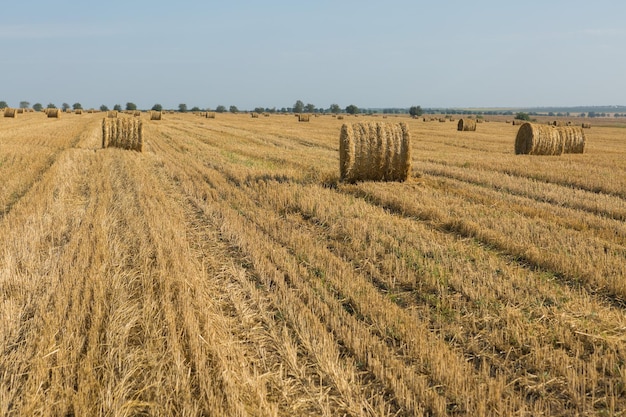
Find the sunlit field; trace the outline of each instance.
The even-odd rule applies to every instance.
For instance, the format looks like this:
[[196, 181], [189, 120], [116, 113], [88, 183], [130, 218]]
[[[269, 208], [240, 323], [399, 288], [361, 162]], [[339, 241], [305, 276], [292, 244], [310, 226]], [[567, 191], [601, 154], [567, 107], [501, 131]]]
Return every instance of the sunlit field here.
[[[626, 405], [626, 128], [596, 122], [586, 130], [586, 153], [555, 156], [514, 155], [517, 127], [500, 119], [477, 124], [476, 132], [458, 132], [456, 121], [432, 122], [400, 116], [319, 116], [302, 123], [292, 115], [217, 114], [214, 120], [194, 114], [164, 114], [160, 122], [143, 113], [143, 153], [102, 147], [102, 113], [47, 118], [43, 113], [28, 113], [0, 120], [0, 416], [138, 416], [482, 416], [625, 415]], [[339, 182], [339, 134], [342, 123], [365, 121], [407, 122], [411, 135], [413, 175], [405, 182], [360, 182], [353, 184]]]

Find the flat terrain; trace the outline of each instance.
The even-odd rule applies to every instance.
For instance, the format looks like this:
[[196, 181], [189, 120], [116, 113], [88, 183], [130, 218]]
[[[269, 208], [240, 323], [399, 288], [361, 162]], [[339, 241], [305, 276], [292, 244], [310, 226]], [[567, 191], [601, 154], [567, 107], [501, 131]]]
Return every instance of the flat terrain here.
[[[67, 114], [57, 120], [35, 112], [0, 121], [0, 416], [122, 416], [145, 415], [212, 416], [481, 416], [626, 415], [626, 129], [616, 126], [586, 128], [586, 153], [553, 157], [513, 155], [517, 126], [495, 121], [478, 124], [476, 132], [456, 132], [456, 122], [429, 122], [401, 117], [314, 117], [306, 124], [291, 116], [218, 115], [213, 120], [190, 114], [165, 114], [162, 121], [151, 121], [144, 113], [144, 153], [101, 147], [101, 114]], [[412, 136], [413, 176], [405, 183], [338, 183], [340, 124], [366, 120], [408, 123]]]

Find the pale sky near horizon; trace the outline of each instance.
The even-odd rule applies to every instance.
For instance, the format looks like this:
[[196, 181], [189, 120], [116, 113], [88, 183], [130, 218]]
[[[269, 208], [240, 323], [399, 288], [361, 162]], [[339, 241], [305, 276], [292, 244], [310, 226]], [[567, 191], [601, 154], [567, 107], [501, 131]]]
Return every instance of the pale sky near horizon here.
[[234, 105], [243, 110], [258, 107], [290, 107], [298, 100], [325, 108], [336, 102], [343, 108], [351, 103], [361, 108], [400, 107], [504, 107], [626, 105], [626, 2], [601, 0], [486, 1], [324, 0], [302, 2], [278, 0], [248, 1], [153, 0], [84, 2], [31, 0], [5, 2], [0, 9], [0, 99], [15, 107], [22, 101], [44, 104], [81, 103], [84, 108], [133, 102], [140, 108], [149, 108], [158, 103], [167, 108], [177, 108], [179, 103], [206, 108]]

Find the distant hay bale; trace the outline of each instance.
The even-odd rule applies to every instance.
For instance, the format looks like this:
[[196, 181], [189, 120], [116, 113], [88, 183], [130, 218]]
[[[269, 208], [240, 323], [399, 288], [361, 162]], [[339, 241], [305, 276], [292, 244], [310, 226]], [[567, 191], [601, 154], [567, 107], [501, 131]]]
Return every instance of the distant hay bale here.
[[108, 111], [107, 114], [107, 118], [117, 118], [118, 116], [118, 112], [116, 111]]
[[83, 114], [83, 110], [81, 109], [75, 109], [74, 113], [78, 115], [79, 115]]
[[563, 126], [563, 122], [561, 121], [555, 120], [551, 122], [550, 125], [557, 127]]
[[150, 120], [162, 120], [162, 112], [160, 111], [151, 111], [150, 116]]
[[300, 114], [298, 117], [298, 121], [301, 122], [309, 122], [310, 120], [310, 115], [308, 114]]
[[18, 109], [8, 107], [4, 109], [4, 117], [9, 118], [16, 118], [18, 113], [17, 110]]
[[405, 123], [393, 124], [385, 122], [364, 122], [342, 125], [340, 136], [340, 177], [342, 181], [352, 182], [367, 180], [398, 181], [404, 181], [410, 176], [411, 166], [410, 133]]
[[48, 119], [49, 118], [60, 118], [61, 116], [62, 111], [60, 109], [54, 108], [51, 108], [46, 111]]
[[525, 121], [520, 119], [513, 119], [512, 121], [512, 125], [521, 125], [525, 123]]
[[24, 108], [17, 108], [16, 110], [18, 114], [23, 114], [24, 112]]
[[438, 121], [441, 122], [445, 122], [448, 120], [445, 118], [439, 118]]
[[584, 134], [581, 128], [573, 127], [556, 127], [529, 123], [525, 123], [519, 128], [515, 142], [515, 154], [542, 155], [560, 155], [564, 153], [584, 153], [585, 139]]
[[134, 110], [136, 111], [132, 111], [134, 112], [132, 113], [134, 117], [140, 117], [141, 115], [141, 111], [137, 110]]
[[462, 118], [458, 120], [457, 126], [457, 130], [460, 131], [475, 131], [476, 129], [476, 121], [472, 119]]
[[143, 125], [141, 119], [131, 118], [116, 118], [114, 119], [104, 118], [102, 124], [102, 148], [114, 147], [142, 152], [143, 148]]
[[251, 112], [251, 118], [259, 118], [259, 114], [255, 112]]
[[344, 118], [344, 116], [343, 115], [339, 115], [335, 118], [337, 118], [337, 120], [343, 120]]
[[591, 123], [582, 123], [582, 128], [589, 129], [591, 128]]
[[216, 112], [207, 112], [206, 114], [206, 118], [215, 119], [216, 116]]

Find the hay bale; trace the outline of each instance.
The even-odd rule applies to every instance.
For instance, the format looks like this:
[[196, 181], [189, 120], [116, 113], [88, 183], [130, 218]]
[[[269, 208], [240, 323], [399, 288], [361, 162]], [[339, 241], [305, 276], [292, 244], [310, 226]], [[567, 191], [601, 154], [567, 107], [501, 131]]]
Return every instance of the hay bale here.
[[216, 116], [216, 112], [207, 112], [206, 114], [206, 118], [215, 119]]
[[116, 111], [108, 111], [107, 114], [107, 118], [117, 118], [118, 116], [118, 112]]
[[134, 117], [140, 117], [141, 115], [141, 111], [137, 110], [134, 110], [136, 111], [132, 111], [134, 112], [132, 113]]
[[298, 119], [299, 122], [309, 122], [310, 120], [310, 115], [308, 114], [299, 114]]
[[524, 120], [518, 119], [513, 119], [512, 121], [512, 125], [522, 125], [526, 122]]
[[141, 119], [131, 118], [103, 118], [102, 127], [102, 148], [114, 147], [142, 152], [143, 148], [143, 125]]
[[62, 110], [55, 108], [49, 108], [46, 113], [48, 118], [57, 118], [57, 119], [61, 117]]
[[251, 118], [259, 118], [259, 114], [255, 112], [251, 112]]
[[18, 109], [8, 107], [4, 109], [4, 117], [9, 118], [16, 118], [18, 113], [17, 110]]
[[476, 121], [472, 119], [462, 118], [458, 120], [457, 129], [459, 131], [475, 131], [476, 129]]
[[583, 121], [582, 126], [582, 128], [586, 129], [590, 129], [591, 127], [591, 123], [584, 123]]
[[78, 115], [79, 115], [83, 114], [83, 110], [81, 109], [77, 109], [73, 112]]
[[585, 139], [582, 128], [572, 127], [558, 127], [534, 124], [530, 123], [525, 123], [519, 128], [515, 142], [515, 154], [542, 155], [560, 155], [564, 153], [584, 153]]
[[342, 181], [352, 182], [365, 180], [404, 181], [409, 177], [411, 169], [410, 134], [406, 123], [392, 124], [385, 122], [363, 122], [342, 125], [340, 136], [340, 177]]
[[150, 120], [162, 120], [162, 112], [160, 111], [151, 111], [150, 116]]

